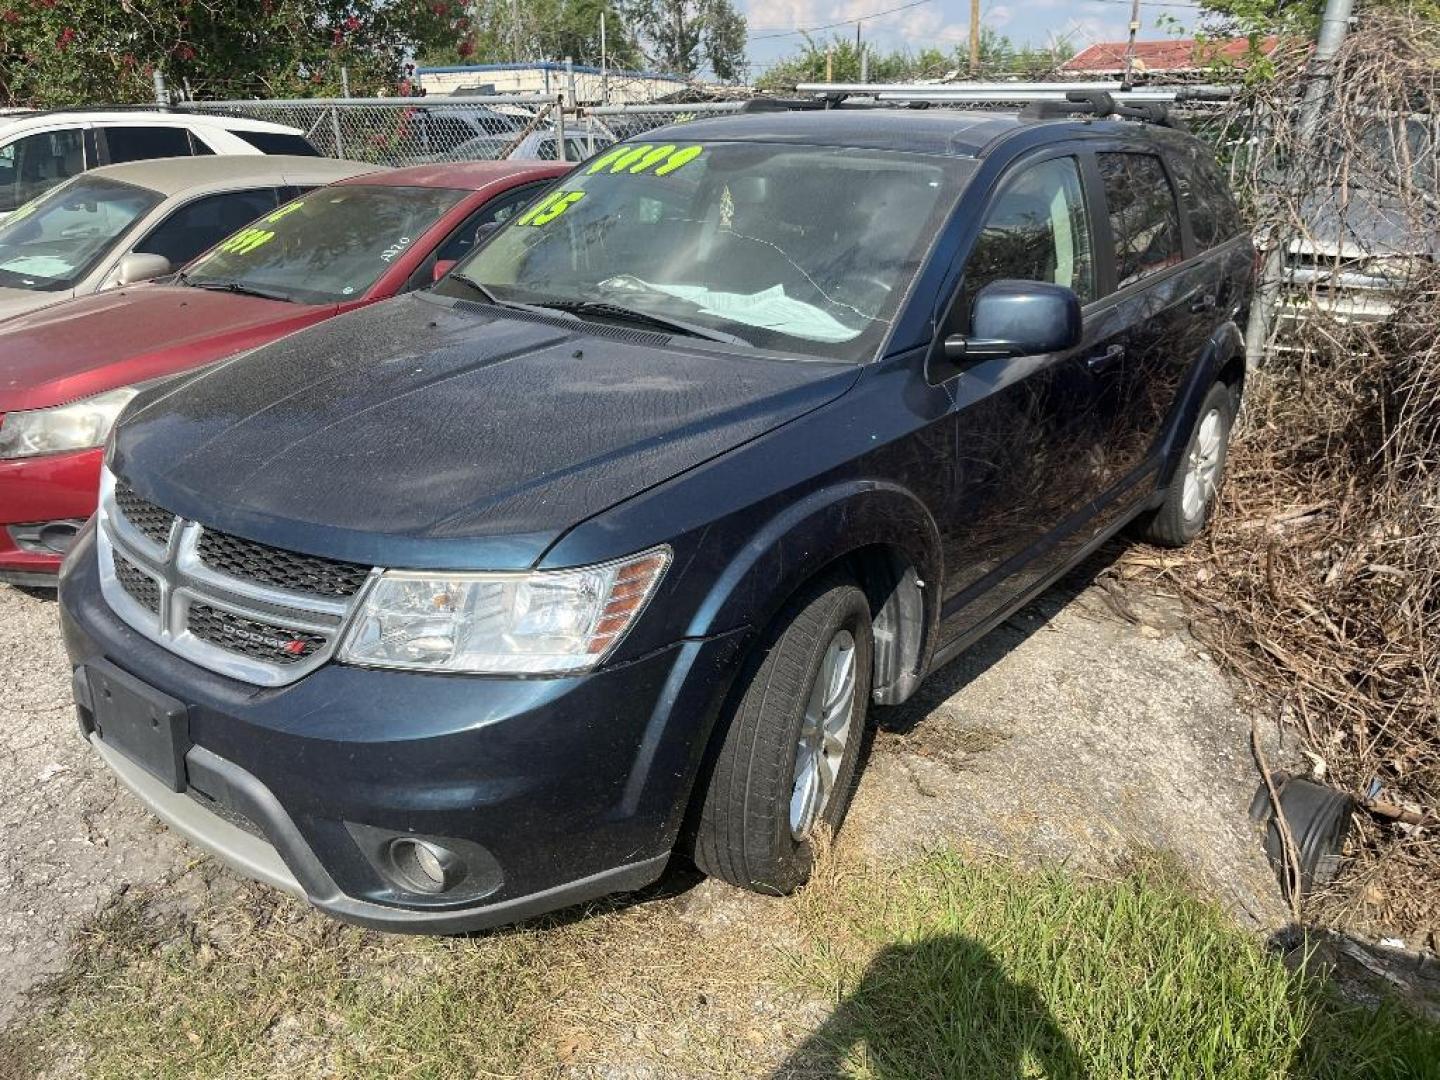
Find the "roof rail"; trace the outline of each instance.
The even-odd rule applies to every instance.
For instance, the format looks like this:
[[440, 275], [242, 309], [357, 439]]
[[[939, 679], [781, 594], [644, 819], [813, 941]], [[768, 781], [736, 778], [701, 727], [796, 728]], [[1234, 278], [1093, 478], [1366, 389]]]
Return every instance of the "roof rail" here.
[[865, 83], [802, 83], [797, 85], [797, 92], [835, 101], [848, 97], [871, 97], [883, 102], [978, 103], [1026, 103], [1036, 101], [1065, 101], [1071, 92], [1106, 92], [1122, 103], [1224, 102], [1236, 96], [1236, 87], [1222, 84], [1148, 85], [1127, 90], [1119, 80], [1081, 82], [1047, 82]]

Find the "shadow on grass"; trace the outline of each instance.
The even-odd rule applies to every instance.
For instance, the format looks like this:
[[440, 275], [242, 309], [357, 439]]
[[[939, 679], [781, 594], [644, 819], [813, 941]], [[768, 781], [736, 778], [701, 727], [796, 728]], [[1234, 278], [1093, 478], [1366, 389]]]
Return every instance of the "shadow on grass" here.
[[1087, 1075], [1074, 1048], [1037, 991], [1008, 977], [983, 944], [967, 936], [943, 935], [913, 943], [891, 945], [876, 955], [857, 984], [823, 1026], [787, 1058], [775, 1075], [776, 1080], [839, 1077], [849, 1066], [876, 1080], [965, 1077], [1007, 1080], [1038, 1076], [1066, 1080]]

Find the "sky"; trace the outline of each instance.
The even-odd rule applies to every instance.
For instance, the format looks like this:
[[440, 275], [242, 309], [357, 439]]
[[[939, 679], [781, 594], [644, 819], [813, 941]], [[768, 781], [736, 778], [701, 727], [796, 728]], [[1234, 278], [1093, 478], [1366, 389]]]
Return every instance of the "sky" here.
[[[969, 0], [925, 0], [899, 11], [890, 10], [914, 0], [738, 0], [750, 26], [749, 57], [755, 73], [802, 46], [805, 38], [791, 31], [850, 20], [846, 25], [815, 32], [817, 41], [839, 32], [853, 38], [855, 18], [883, 12], [891, 12], [862, 22], [862, 37], [880, 50], [934, 46], [946, 49], [968, 39]], [[1121, 41], [1126, 37], [1131, 0], [982, 0], [981, 22], [1020, 45], [1046, 46], [1053, 37], [1067, 40], [1077, 51], [1096, 41]], [[1175, 34], [1157, 21], [1162, 14], [1172, 16], [1186, 31], [1195, 24], [1199, 11], [1191, 0], [1169, 3], [1142, 1], [1140, 39], [1165, 39]]]

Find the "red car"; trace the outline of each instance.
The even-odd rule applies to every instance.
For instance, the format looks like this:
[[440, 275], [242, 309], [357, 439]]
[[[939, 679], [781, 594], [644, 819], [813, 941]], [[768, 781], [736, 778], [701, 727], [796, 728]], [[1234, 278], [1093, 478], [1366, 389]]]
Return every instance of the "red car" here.
[[430, 284], [470, 250], [482, 228], [505, 220], [573, 165], [508, 161], [431, 165], [371, 173], [310, 191], [223, 241], [167, 282], [96, 294], [0, 324], [0, 581], [50, 587], [73, 536], [96, 507], [102, 445], [118, 413], [143, 384], [248, 351], [346, 311]]

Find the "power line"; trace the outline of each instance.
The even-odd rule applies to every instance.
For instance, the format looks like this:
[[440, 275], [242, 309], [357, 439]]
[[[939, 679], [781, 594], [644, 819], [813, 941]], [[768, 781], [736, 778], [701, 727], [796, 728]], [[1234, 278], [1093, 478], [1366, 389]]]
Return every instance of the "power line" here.
[[844, 26], [848, 27], [856, 23], [868, 21], [934, 2], [934, 0], [913, 0], [910, 3], [870, 14], [845, 19], [828, 24], [806, 28], [798, 28], [756, 35], [752, 34], [750, 40], [754, 41], [787, 36], [806, 34], [828, 29]]

